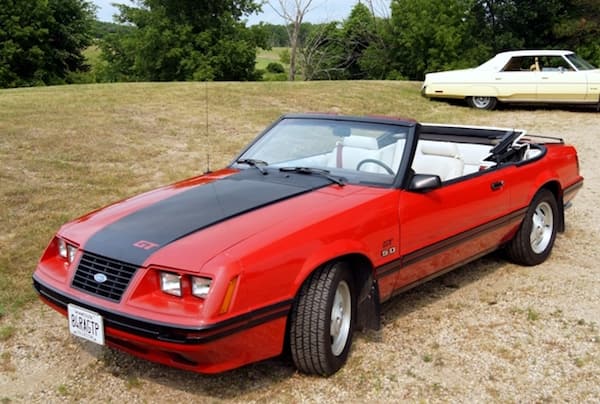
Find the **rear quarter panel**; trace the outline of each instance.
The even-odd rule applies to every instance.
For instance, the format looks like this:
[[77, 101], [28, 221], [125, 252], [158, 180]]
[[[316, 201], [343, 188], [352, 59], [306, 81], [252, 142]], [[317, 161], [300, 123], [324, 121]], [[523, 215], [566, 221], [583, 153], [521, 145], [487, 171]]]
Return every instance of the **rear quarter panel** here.
[[519, 165], [518, 170], [519, 175], [513, 179], [511, 197], [511, 204], [516, 207], [524, 207], [528, 205], [539, 189], [550, 183], [554, 182], [559, 183], [562, 197], [562, 190], [582, 180], [579, 170], [576, 150], [572, 146], [559, 144], [548, 144], [546, 147], [546, 154], [541, 158], [537, 160]]

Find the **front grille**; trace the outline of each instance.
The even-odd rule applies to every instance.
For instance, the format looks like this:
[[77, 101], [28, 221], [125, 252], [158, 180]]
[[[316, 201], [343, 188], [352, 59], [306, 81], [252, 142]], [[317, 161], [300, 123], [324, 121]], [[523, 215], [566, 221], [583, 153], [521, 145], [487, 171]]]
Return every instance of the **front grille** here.
[[[86, 252], [84, 252], [79, 264], [72, 282], [72, 287], [89, 293], [95, 295], [103, 297], [116, 302], [119, 302], [137, 268], [136, 266], [107, 258]], [[94, 277], [99, 274], [103, 274], [106, 279], [104, 282], [98, 282]]]

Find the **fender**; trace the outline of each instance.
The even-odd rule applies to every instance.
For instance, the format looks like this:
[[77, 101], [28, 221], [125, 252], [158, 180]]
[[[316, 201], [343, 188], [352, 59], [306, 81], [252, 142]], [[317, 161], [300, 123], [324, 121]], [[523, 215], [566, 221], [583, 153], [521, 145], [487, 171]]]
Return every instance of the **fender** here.
[[295, 296], [301, 286], [314, 270], [327, 262], [334, 260], [342, 256], [353, 255], [359, 255], [365, 257], [370, 263], [372, 272], [373, 263], [369, 256], [367, 247], [364, 243], [357, 240], [346, 239], [338, 240], [331, 243], [320, 246], [321, 247], [311, 253], [304, 262], [300, 271], [297, 275], [292, 286]]
[[373, 278], [373, 262], [369, 256], [366, 246], [362, 243], [356, 240], [347, 239], [345, 240], [338, 240], [332, 243], [323, 246], [308, 257], [293, 284], [294, 296], [296, 296], [301, 286], [314, 270], [324, 264], [342, 257], [347, 257], [352, 256], [351, 263], [357, 263], [363, 261], [361, 264], [368, 267], [364, 271], [354, 267], [357, 290], [356, 326], [358, 330], [368, 329], [379, 330], [381, 326], [381, 308], [378, 282]]

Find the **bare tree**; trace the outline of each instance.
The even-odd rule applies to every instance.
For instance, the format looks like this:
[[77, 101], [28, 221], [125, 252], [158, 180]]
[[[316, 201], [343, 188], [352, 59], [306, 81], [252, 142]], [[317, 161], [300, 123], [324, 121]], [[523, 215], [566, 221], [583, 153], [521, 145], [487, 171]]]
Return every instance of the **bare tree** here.
[[365, 2], [368, 7], [373, 15], [374, 16], [379, 16], [385, 19], [390, 19], [390, 8], [391, 6], [389, 1], [385, 0], [366, 0]]
[[297, 57], [299, 42], [299, 36], [302, 22], [311, 5], [314, 0], [279, 0], [275, 1], [272, 0], [268, 2], [271, 7], [280, 17], [284, 19], [290, 43], [291, 50], [290, 55], [290, 63], [289, 80], [294, 82], [297, 68]]
[[[309, 35], [299, 52], [302, 65], [302, 71], [304, 79], [309, 81], [315, 79], [335, 79], [340, 77], [344, 73], [345, 69], [343, 57], [338, 50], [344, 47], [344, 44], [340, 42], [340, 38], [331, 35], [331, 31], [332, 25], [327, 25], [323, 24]], [[333, 23], [333, 29], [335, 29], [335, 23]]]

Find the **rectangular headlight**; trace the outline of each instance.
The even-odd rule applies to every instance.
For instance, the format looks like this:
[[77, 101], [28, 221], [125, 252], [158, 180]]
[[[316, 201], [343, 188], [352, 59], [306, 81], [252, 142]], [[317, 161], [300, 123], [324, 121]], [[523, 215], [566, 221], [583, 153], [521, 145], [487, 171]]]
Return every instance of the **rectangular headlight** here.
[[77, 247], [67, 242], [61, 238], [57, 238], [57, 244], [59, 256], [64, 259], [68, 260], [69, 264], [73, 262], [77, 251]]
[[74, 261], [76, 253], [77, 253], [77, 247], [73, 246], [74, 245], [67, 244], [67, 256], [69, 263], [72, 263]]
[[67, 259], [68, 258], [67, 245], [66, 241], [60, 238], [57, 238], [57, 244], [59, 256], [65, 259]]
[[192, 294], [197, 297], [204, 299], [208, 295], [210, 288], [212, 280], [209, 278], [192, 276]]
[[181, 275], [165, 272], [160, 272], [160, 282], [161, 290], [165, 293], [180, 297], [182, 296], [181, 279]]

